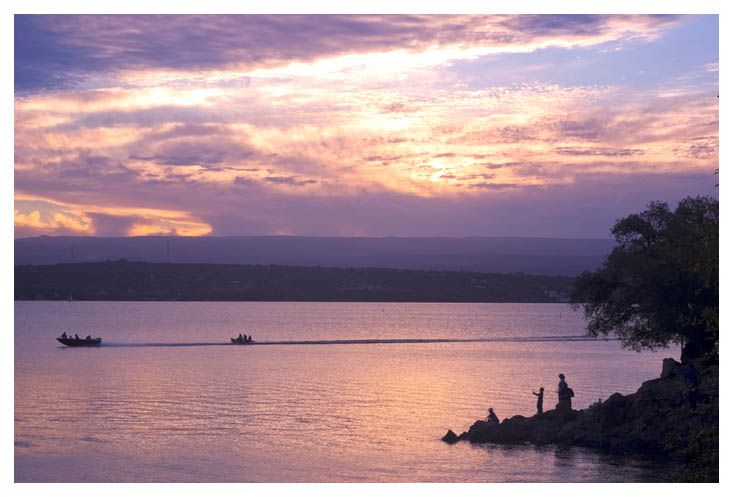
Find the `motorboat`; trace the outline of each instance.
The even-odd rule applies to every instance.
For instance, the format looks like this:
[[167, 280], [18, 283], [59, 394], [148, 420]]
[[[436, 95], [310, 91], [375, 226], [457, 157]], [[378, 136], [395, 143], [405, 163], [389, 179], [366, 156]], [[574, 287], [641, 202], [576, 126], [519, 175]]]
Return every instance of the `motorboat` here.
[[66, 346], [71, 347], [97, 347], [101, 346], [102, 341], [102, 337], [94, 338], [83, 338], [65, 337], [61, 336], [56, 338], [59, 342]]

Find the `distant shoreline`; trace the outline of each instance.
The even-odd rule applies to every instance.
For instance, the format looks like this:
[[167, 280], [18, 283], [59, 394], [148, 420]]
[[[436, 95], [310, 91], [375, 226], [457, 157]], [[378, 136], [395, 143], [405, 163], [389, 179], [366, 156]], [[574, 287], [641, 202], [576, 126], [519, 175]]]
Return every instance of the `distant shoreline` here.
[[15, 266], [14, 301], [57, 301], [226, 302], [332, 302], [397, 303], [566, 303], [573, 278], [565, 276], [485, 273], [462, 271], [294, 266], [164, 263], [132, 262], [122, 260], [111, 262]]
[[375, 304], [479, 304], [483, 303], [488, 304], [559, 304], [568, 305], [568, 302], [546, 301], [496, 301], [474, 300], [455, 300], [451, 301], [437, 300], [325, 300], [214, 300], [210, 299], [186, 300], [180, 299], [176, 300], [172, 299], [149, 299], [145, 300], [139, 299], [74, 299], [70, 301], [67, 299], [53, 299], [15, 298], [13, 302], [102, 302], [155, 303], [331, 303], [335, 304], [352, 303]]
[[149, 236], [145, 237], [44, 237], [14, 239], [14, 265], [43, 265], [100, 262], [124, 259], [134, 261], [160, 263], [255, 265], [274, 265], [297, 267], [357, 267], [428, 270], [470, 271], [485, 273], [517, 273], [574, 276], [599, 267], [615, 245], [612, 240], [503, 237], [478, 237], [462, 238], [440, 237], [322, 237], [277, 236], [191, 237]]

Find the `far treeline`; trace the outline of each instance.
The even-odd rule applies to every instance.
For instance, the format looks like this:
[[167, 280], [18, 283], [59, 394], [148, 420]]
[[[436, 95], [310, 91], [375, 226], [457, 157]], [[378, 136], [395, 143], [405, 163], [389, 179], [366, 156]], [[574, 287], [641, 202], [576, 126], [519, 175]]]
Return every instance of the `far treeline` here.
[[406, 302], [567, 302], [573, 277], [514, 274], [492, 274], [472, 272], [408, 270], [376, 268], [350, 268], [164, 263], [134, 262], [119, 260], [96, 263], [81, 263], [15, 267], [15, 300], [55, 300], [188, 301], [357, 301]]

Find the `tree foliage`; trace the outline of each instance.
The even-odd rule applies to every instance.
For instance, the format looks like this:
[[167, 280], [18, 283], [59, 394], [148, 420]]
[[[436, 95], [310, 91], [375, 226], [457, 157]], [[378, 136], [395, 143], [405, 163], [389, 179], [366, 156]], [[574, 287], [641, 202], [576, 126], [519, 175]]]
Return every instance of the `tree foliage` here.
[[572, 301], [583, 310], [588, 321], [588, 331], [591, 336], [615, 334], [623, 340], [625, 346], [636, 350], [660, 348], [674, 342], [683, 342], [691, 354], [698, 355], [715, 349], [718, 339], [719, 280], [719, 214], [718, 201], [709, 197], [686, 197], [673, 212], [665, 202], [651, 202], [645, 211], [620, 219], [611, 230], [618, 244], [599, 270], [584, 273], [576, 279], [572, 292]]

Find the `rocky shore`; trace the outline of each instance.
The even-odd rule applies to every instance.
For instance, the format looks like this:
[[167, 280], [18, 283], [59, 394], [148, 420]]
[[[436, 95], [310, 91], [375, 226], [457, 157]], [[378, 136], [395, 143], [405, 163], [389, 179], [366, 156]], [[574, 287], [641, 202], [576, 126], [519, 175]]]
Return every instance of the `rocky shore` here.
[[558, 444], [588, 447], [604, 450], [658, 455], [682, 461], [686, 471], [680, 475], [680, 481], [718, 481], [719, 426], [718, 389], [718, 360], [717, 356], [700, 359], [686, 366], [672, 359], [665, 359], [660, 377], [643, 383], [636, 393], [624, 396], [616, 392], [605, 401], [583, 410], [552, 410], [531, 417], [515, 416], [493, 424], [483, 420], [476, 421], [468, 430], [458, 436], [451, 429], [442, 439], [449, 444], [464, 441], [476, 443], [513, 444], [527, 443], [539, 445]]

